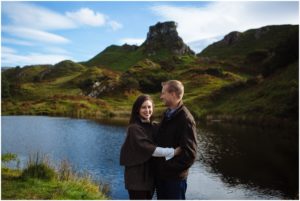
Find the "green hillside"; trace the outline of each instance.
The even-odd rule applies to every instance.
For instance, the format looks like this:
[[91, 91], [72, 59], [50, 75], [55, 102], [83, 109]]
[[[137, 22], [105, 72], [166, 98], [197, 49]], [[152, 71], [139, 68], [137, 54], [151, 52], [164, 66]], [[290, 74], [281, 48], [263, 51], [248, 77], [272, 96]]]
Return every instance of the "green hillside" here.
[[84, 65], [89, 66], [102, 66], [107, 67], [113, 70], [122, 71], [124, 71], [137, 62], [143, 58], [144, 58], [142, 51], [137, 51], [137, 46], [133, 46], [127, 45], [126, 44], [122, 46], [112, 45], [108, 47], [103, 51], [88, 61], [87, 62], [83, 62]]
[[56, 78], [68, 76], [74, 74], [74, 72], [84, 72], [86, 69], [86, 67], [82, 65], [69, 60], [64, 60], [66, 61], [62, 61], [56, 64], [46, 72], [44, 74], [42, 78], [41, 76], [41, 80], [56, 79]]
[[[151, 40], [147, 38], [147, 46], [110, 46], [87, 62], [76, 63], [71, 61], [63, 61], [53, 65], [27, 66], [23, 68], [12, 68], [2, 72], [2, 114], [58, 115], [102, 119], [106, 118], [127, 119], [129, 115], [132, 103], [139, 94], [146, 93], [152, 95], [155, 101], [155, 112], [157, 117], [165, 109], [160, 100], [161, 82], [170, 79], [177, 79], [182, 81], [185, 86], [184, 102], [191, 110], [197, 119], [221, 119], [237, 122], [276, 125], [286, 122], [298, 123], [298, 82], [299, 52], [298, 48], [299, 40], [299, 26], [284, 25], [280, 26], [269, 26], [258, 29], [253, 29], [243, 33], [233, 32], [229, 34], [222, 40], [209, 46], [195, 57], [186, 45], [181, 44], [175, 52], [169, 42], [162, 47], [157, 44], [152, 45]], [[151, 46], [151, 51], [146, 49]], [[178, 40], [178, 36], [173, 33]], [[152, 47], [161, 47], [156, 49]]]
[[[197, 55], [200, 57], [208, 58], [220, 61], [230, 66], [238, 66], [240, 72], [245, 72], [254, 74], [265, 73], [270, 73], [265, 71], [270, 71], [270, 66], [275, 65], [286, 65], [298, 58], [298, 55], [299, 27], [295, 25], [276, 25], [272, 26], [266, 26], [259, 29], [252, 29], [242, 33], [238, 32], [232, 32], [225, 36], [224, 39], [209, 46]], [[280, 59], [276, 59], [277, 56]]]
[[[200, 96], [193, 100], [189, 105], [193, 110], [199, 111], [198, 114], [203, 117], [204, 116], [210, 119], [226, 119], [232, 121], [257, 124], [257, 123], [271, 125], [275, 123], [281, 124], [290, 120], [294, 122], [298, 122], [298, 112], [299, 108], [298, 101], [298, 91], [299, 87], [298, 80], [298, 69], [299, 63], [297, 62], [282, 69], [280, 69], [270, 77], [264, 78], [260, 76], [247, 80], [234, 82], [211, 92], [208, 96], [200, 97]], [[202, 106], [200, 110], [196, 104], [200, 104]]]
[[274, 49], [277, 45], [291, 37], [295, 34], [299, 32], [298, 30], [298, 26], [292, 25], [278, 25], [274, 26], [269, 26], [263, 27], [259, 29], [253, 29], [246, 31], [242, 33], [238, 32], [233, 32], [227, 35], [227, 41], [226, 36], [223, 40], [215, 43], [209, 46], [198, 55], [200, 56], [216, 57], [220, 59], [225, 59], [244, 58], [250, 53], [257, 50], [270, 50]]

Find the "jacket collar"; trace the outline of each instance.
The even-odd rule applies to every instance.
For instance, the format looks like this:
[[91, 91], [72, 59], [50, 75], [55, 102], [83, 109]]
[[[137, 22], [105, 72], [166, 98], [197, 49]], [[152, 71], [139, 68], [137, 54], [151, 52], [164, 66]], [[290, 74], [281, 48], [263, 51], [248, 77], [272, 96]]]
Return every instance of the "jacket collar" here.
[[135, 121], [135, 123], [142, 126], [143, 125], [150, 125], [151, 124], [151, 120], [147, 121], [149, 120], [145, 120], [141, 118], [137, 118]]
[[[163, 120], [170, 120], [174, 118], [182, 109], [184, 106], [182, 100], [179, 104], [179, 105], [173, 112], [172, 110], [168, 108], [164, 113]], [[169, 113], [171, 112], [171, 113], [169, 116], [168, 113]]]

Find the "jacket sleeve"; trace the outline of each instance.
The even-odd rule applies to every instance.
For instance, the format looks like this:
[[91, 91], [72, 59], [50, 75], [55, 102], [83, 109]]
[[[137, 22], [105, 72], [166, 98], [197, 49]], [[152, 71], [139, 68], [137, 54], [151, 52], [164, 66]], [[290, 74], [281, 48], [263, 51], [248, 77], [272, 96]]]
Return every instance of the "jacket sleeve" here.
[[197, 140], [196, 138], [197, 134], [195, 122], [191, 120], [187, 120], [186, 122], [182, 122], [184, 123], [183, 128], [184, 126], [183, 132], [180, 139], [179, 146], [181, 147], [182, 151], [179, 155], [168, 161], [166, 163], [167, 166], [173, 169], [179, 170], [179, 171], [187, 169], [192, 165], [196, 158], [197, 148]]
[[129, 166], [141, 164], [150, 159], [156, 147], [152, 141], [147, 135], [142, 127], [133, 125], [132, 125], [128, 127], [127, 134], [124, 144], [122, 146], [120, 156], [120, 164], [122, 165]]

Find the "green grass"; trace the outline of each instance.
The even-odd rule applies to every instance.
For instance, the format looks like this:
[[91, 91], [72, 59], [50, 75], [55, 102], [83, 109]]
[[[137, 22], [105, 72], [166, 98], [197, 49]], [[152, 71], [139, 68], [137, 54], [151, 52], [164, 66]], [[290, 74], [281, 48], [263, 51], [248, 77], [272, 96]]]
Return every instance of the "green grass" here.
[[[60, 163], [63, 164], [56, 172], [50, 164], [44, 161], [45, 158], [42, 157], [38, 158], [33, 158], [33, 160], [28, 162], [28, 166], [24, 170], [16, 169], [10, 169], [2, 165], [1, 172], [2, 179], [1, 182], [1, 199], [24, 199], [29, 200], [34, 199], [45, 200], [43, 199], [54, 200], [62, 200], [60, 199], [69, 200], [97, 200], [110, 199], [106, 194], [107, 190], [107, 186], [97, 184], [92, 181], [90, 177], [80, 177], [75, 175], [72, 171], [68, 163]], [[71, 176], [63, 177], [60, 175], [66, 175], [66, 171]]]
[[1, 199], [15, 199], [13, 200], [21, 199], [30, 200], [35, 199], [44, 200], [42, 199], [55, 200], [62, 200], [60, 199], [69, 200], [83, 200], [81, 199], [90, 200], [99, 200], [107, 199], [109, 198], [99, 191], [99, 187], [94, 184], [89, 184], [84, 181], [62, 181], [52, 180], [50, 181], [33, 178], [23, 179], [21, 177], [21, 170], [11, 170], [6, 168], [2, 168], [1, 177], [2, 175], [1, 188]]
[[91, 98], [84, 96], [62, 95], [56, 95], [54, 96], [35, 100], [21, 101], [16, 101], [12, 100], [2, 101], [2, 107], [5, 107], [5, 111], [2, 111], [2, 115], [6, 115], [10, 114], [19, 115], [27, 114], [34, 115], [39, 115], [62, 116], [68, 116], [81, 118], [85, 117], [98, 119], [107, 117], [107, 113], [113, 113], [109, 104], [105, 101], [98, 99]]
[[223, 114], [253, 117], [260, 118], [268, 118], [289, 119], [296, 122], [298, 118], [298, 63], [294, 63], [286, 68], [278, 70], [278, 72], [268, 79], [266, 79], [255, 85], [242, 87], [241, 89], [234, 89], [230, 92], [221, 92], [219, 96], [217, 96], [213, 99], [209, 98], [203, 99], [198, 99], [197, 102], [205, 107], [205, 111], [202, 110], [204, 116], [210, 114]]
[[85, 65], [90, 66], [99, 66], [106, 67], [113, 70], [121, 71], [125, 71], [130, 67], [132, 66], [140, 60], [144, 58], [143, 52], [142, 51], [130, 50], [127, 49], [122, 46], [111, 45], [103, 51], [90, 60], [86, 62], [85, 61]]
[[26, 91], [28, 100], [29, 99], [35, 99], [45, 97], [50, 97], [54, 95], [63, 94], [65, 94], [67, 90], [69, 95], [76, 95], [80, 93], [80, 89], [75, 86], [70, 86], [64, 84], [80, 75], [80, 73], [73, 73], [72, 75], [61, 77], [51, 81], [52, 82], [31, 82], [22, 84], [21, 87], [22, 90]]

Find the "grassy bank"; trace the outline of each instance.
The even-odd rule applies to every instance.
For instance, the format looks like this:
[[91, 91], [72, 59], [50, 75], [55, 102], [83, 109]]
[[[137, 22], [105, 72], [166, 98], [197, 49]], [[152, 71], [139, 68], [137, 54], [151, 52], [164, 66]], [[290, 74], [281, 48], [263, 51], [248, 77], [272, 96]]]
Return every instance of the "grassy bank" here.
[[70, 200], [97, 200], [110, 199], [106, 194], [107, 190], [107, 186], [97, 184], [91, 180], [91, 178], [87, 176], [78, 176], [71, 171], [71, 167], [65, 161], [61, 163], [60, 167], [56, 169], [49, 164], [45, 158], [39, 158], [38, 155], [29, 161], [26, 168], [22, 170], [20, 169], [12, 169], [6, 167], [5, 163], [11, 160], [15, 160], [15, 155], [9, 160], [3, 161], [7, 156], [2, 154], [2, 163], [1, 174], [2, 178], [1, 183], [1, 199], [24, 199], [28, 200], [33, 199], [38, 199], [42, 200], [46, 199], [53, 200], [59, 200], [63, 199]]

